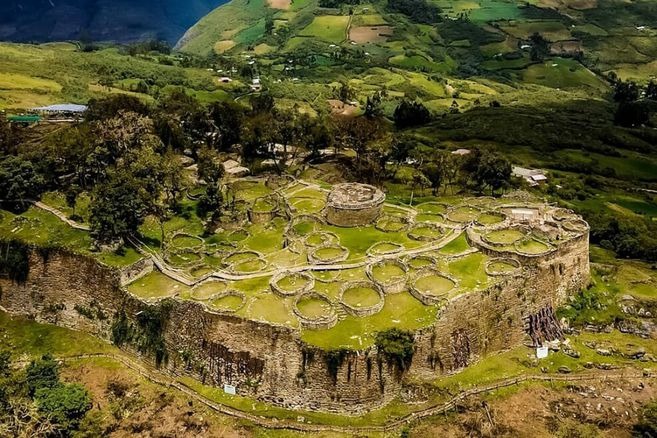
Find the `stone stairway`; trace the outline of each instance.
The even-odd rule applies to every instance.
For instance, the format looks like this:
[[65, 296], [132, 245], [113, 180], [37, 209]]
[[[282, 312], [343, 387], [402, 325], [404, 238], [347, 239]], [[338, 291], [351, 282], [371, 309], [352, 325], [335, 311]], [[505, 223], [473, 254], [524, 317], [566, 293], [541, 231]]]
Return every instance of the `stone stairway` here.
[[344, 308], [340, 303], [336, 303], [336, 305], [334, 306], [336, 313], [338, 316], [338, 322], [347, 318], [348, 314]]

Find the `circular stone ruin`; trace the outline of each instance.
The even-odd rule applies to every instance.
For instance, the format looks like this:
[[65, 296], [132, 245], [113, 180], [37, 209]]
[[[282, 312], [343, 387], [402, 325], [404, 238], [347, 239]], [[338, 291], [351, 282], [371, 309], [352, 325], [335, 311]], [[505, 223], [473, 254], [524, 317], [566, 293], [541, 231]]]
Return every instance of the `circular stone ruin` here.
[[447, 214], [447, 218], [452, 222], [461, 224], [468, 223], [475, 221], [482, 211], [477, 207], [469, 205], [462, 205], [450, 210]]
[[415, 217], [415, 223], [436, 223], [441, 224], [445, 222], [445, 215], [449, 209], [449, 205], [439, 202], [431, 201], [429, 202], [423, 203], [416, 206], [417, 214]]
[[522, 240], [514, 242], [514, 248], [516, 252], [522, 255], [529, 256], [536, 256], [544, 254], [550, 252], [555, 248], [553, 246], [536, 238], [537, 237], [530, 236]]
[[398, 243], [389, 241], [381, 241], [372, 245], [366, 252], [368, 256], [378, 256], [394, 254], [402, 252], [404, 250], [404, 246]]
[[176, 232], [171, 237], [167, 245], [166, 245], [168, 250], [179, 251], [200, 251], [204, 249], [205, 243], [204, 239], [198, 236], [183, 232]]
[[440, 226], [434, 223], [424, 222], [426, 223], [419, 223], [415, 225], [410, 229], [408, 233], [408, 237], [414, 240], [419, 241], [427, 242], [428, 241], [434, 241], [440, 239], [445, 236], [445, 230]]
[[424, 255], [419, 255], [411, 257], [406, 259], [406, 263], [409, 268], [415, 270], [420, 270], [429, 267], [435, 267], [438, 263], [438, 259], [434, 256], [423, 254]]
[[339, 296], [339, 301], [348, 313], [354, 316], [363, 317], [374, 315], [379, 312], [383, 308], [385, 301], [383, 290], [375, 283], [367, 281], [346, 282], [342, 287]]
[[227, 288], [227, 284], [222, 281], [214, 280], [209, 280], [201, 283], [193, 287], [191, 294], [191, 299], [198, 301], [205, 301], [215, 297], [221, 293], [226, 292]]
[[244, 293], [234, 290], [227, 290], [212, 297], [207, 303], [208, 308], [212, 311], [222, 313], [234, 313], [240, 310], [246, 303], [246, 297]]
[[349, 250], [341, 245], [335, 244], [329, 244], [313, 248], [308, 254], [308, 262], [315, 264], [331, 264], [345, 261], [349, 256]]
[[583, 233], [589, 231], [589, 226], [587, 222], [582, 219], [570, 219], [562, 223], [562, 227], [567, 231], [578, 233]]
[[384, 232], [388, 232], [392, 233], [399, 232], [406, 229], [409, 225], [409, 219], [404, 216], [385, 214], [380, 216], [377, 220], [375, 224], [375, 228], [380, 231]]
[[304, 328], [315, 329], [329, 329], [336, 325], [338, 321], [338, 314], [333, 305], [327, 297], [315, 291], [307, 291], [300, 295], [296, 300], [293, 307], [293, 311]]
[[489, 245], [497, 247], [502, 247], [512, 245], [526, 237], [528, 233], [528, 230], [518, 227], [510, 227], [508, 228], [504, 228], [491, 231], [482, 236], [482, 240]]
[[486, 274], [490, 276], [502, 276], [511, 275], [515, 274], [520, 271], [521, 266], [518, 260], [510, 258], [497, 258], [489, 260], [486, 264], [485, 269]]
[[311, 247], [316, 247], [337, 244], [339, 243], [339, 237], [335, 233], [323, 231], [315, 231], [308, 234], [304, 237], [304, 242], [306, 246]]
[[366, 273], [369, 279], [381, 287], [385, 294], [390, 294], [399, 293], [405, 290], [408, 269], [406, 265], [399, 260], [391, 259], [389, 260], [384, 260], [367, 266]]
[[270, 279], [270, 287], [274, 293], [282, 297], [287, 297], [310, 291], [315, 286], [315, 279], [311, 274], [304, 272], [282, 272], [277, 274]]
[[477, 225], [484, 227], [489, 227], [494, 225], [498, 225], [505, 221], [507, 217], [504, 213], [500, 212], [492, 211], [487, 211], [478, 216], [478, 217], [475, 221]]
[[385, 198], [385, 194], [379, 189], [370, 185], [355, 183], [345, 183], [334, 186], [328, 196], [325, 211], [325, 217], [330, 224], [343, 227], [354, 227], [372, 224], [379, 217]]
[[236, 274], [245, 274], [257, 272], [267, 267], [268, 263], [261, 254], [255, 251], [246, 250], [248, 251], [238, 251], [228, 254], [225, 258], [223, 262], [227, 270]]
[[267, 223], [274, 219], [278, 213], [279, 209], [279, 201], [273, 196], [266, 196], [255, 199], [248, 212], [250, 222], [254, 224]]
[[410, 292], [414, 297], [426, 305], [431, 305], [446, 301], [449, 293], [456, 288], [458, 284], [457, 280], [448, 275], [433, 268], [426, 268], [416, 272], [413, 276], [410, 282]]

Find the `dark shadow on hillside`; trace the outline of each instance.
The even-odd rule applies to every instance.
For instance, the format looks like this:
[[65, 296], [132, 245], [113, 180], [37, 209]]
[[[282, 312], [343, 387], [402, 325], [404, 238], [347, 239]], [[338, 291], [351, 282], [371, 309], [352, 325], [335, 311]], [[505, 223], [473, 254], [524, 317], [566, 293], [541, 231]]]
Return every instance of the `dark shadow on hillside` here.
[[[511, 153], [519, 148], [531, 150], [536, 162], [546, 167], [584, 173], [594, 173], [607, 176], [617, 176], [615, 171], [607, 169], [608, 165], [597, 163], [595, 159], [569, 161], [556, 152], [567, 150], [582, 151], [582, 156], [592, 155], [618, 158], [635, 153], [646, 155], [657, 153], [657, 129], [649, 127], [635, 129], [618, 127], [613, 124], [615, 105], [600, 100], [581, 100], [548, 105], [528, 106], [477, 107], [461, 114], [447, 114], [439, 120], [419, 131], [423, 134], [443, 140], [473, 143], [480, 141], [495, 144], [502, 152]], [[623, 178], [657, 181], [657, 174], [652, 177], [637, 175]]]

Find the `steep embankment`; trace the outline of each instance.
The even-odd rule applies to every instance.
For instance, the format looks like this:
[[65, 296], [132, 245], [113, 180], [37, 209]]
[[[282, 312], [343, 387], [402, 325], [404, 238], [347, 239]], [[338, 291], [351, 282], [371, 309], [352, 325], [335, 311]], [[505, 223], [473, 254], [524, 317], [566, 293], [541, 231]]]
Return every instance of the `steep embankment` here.
[[0, 40], [27, 42], [59, 41], [79, 38], [82, 33], [97, 41], [112, 41], [125, 42], [150, 38], [159, 38], [174, 43], [191, 26], [199, 19], [227, 0], [190, 0], [182, 2], [177, 0], [59, 0], [48, 1], [41, 0], [11, 0], [0, 3]]

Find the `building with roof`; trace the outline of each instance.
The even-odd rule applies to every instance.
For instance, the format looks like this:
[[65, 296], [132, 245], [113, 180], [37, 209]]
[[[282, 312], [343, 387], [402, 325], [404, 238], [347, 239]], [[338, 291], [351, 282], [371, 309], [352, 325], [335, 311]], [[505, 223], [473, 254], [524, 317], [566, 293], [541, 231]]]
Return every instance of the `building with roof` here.
[[53, 105], [33, 108], [31, 111], [39, 113], [52, 114], [70, 113], [73, 114], [81, 114], [87, 111], [88, 106], [84, 105], [74, 104], [57, 104]]
[[514, 166], [512, 169], [512, 175], [516, 177], [521, 178], [528, 182], [530, 186], [536, 186], [543, 183], [547, 182], [548, 178], [543, 170], [537, 169], [531, 169]]

